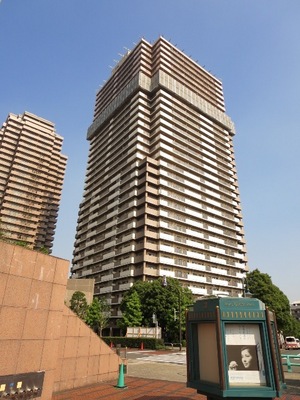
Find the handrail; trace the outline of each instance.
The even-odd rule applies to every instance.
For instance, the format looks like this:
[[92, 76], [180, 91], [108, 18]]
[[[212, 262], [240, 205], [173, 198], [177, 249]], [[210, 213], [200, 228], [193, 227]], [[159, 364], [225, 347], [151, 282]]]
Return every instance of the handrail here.
[[179, 347], [180, 351], [182, 348], [182, 344], [180, 343], [176, 343], [166, 342], [165, 341], [164, 346], [170, 346], [172, 349], [172, 351], [174, 347]]
[[[292, 366], [299, 366], [300, 368], [300, 355], [293, 355], [285, 354], [281, 354], [281, 356], [282, 360], [287, 359], [286, 360], [286, 362], [282, 362], [282, 365], [286, 365], [288, 370], [288, 372], [292, 372]], [[293, 362], [293, 360], [299, 360], [299, 362]]]

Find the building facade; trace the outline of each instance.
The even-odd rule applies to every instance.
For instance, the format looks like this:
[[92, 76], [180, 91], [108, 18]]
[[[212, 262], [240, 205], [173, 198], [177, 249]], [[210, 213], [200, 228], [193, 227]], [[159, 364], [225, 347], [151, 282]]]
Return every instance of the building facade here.
[[14, 242], [23, 242], [33, 249], [45, 248], [51, 252], [57, 219], [67, 160], [67, 157], [61, 154], [63, 138], [57, 134], [53, 123], [28, 112], [19, 115], [9, 114], [0, 131], [0, 235]]
[[126, 53], [115, 67], [110, 78], [97, 94], [94, 118], [87, 135], [90, 145], [83, 200], [80, 204], [72, 270], [73, 278], [95, 278], [95, 295], [104, 296], [111, 305], [113, 318], [121, 317], [120, 304], [124, 294], [136, 280], [151, 280], [164, 276], [177, 278], [183, 286], [189, 287], [196, 297], [213, 294], [242, 295], [243, 289], [242, 277], [247, 270], [245, 242], [233, 145], [234, 124], [226, 114], [221, 82], [161, 36], [153, 45], [142, 39], [133, 50]]
[[291, 313], [293, 317], [299, 321], [300, 321], [300, 300], [298, 301], [296, 301], [290, 304], [291, 309]]

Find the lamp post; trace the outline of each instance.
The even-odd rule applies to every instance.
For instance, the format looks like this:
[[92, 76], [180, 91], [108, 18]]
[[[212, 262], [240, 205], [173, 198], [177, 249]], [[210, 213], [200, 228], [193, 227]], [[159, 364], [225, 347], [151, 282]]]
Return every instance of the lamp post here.
[[155, 325], [155, 339], [159, 338], [158, 337], [158, 322], [157, 317], [155, 313], [153, 313], [152, 318], [153, 322]]
[[181, 317], [181, 289], [182, 288], [178, 287], [178, 291], [179, 307], [179, 349], [181, 352], [182, 348], [182, 334]]
[[243, 297], [246, 298], [252, 297], [252, 293], [248, 290], [247, 279], [245, 275], [243, 275], [242, 279], [243, 293]]

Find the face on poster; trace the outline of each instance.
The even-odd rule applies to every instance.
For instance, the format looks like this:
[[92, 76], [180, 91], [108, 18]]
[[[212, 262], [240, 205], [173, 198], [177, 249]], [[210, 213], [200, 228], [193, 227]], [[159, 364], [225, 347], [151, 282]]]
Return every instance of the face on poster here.
[[265, 369], [262, 348], [260, 330], [258, 324], [228, 324], [225, 325], [225, 338], [228, 366], [228, 377], [230, 386], [265, 386], [266, 384]]

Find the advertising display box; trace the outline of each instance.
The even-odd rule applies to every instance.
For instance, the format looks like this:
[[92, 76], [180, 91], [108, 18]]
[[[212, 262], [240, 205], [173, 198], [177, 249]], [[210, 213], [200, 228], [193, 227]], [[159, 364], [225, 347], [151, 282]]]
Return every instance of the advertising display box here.
[[267, 309], [260, 300], [252, 298], [235, 298], [231, 297], [221, 298], [214, 297], [198, 300], [187, 313], [187, 386], [196, 389], [198, 393], [204, 394], [209, 398], [216, 399], [225, 397], [234, 399], [238, 397], [262, 399], [280, 397], [281, 390], [285, 388], [284, 378], [277, 335], [276, 319], [274, 313]]

